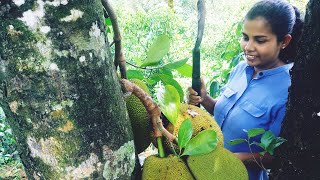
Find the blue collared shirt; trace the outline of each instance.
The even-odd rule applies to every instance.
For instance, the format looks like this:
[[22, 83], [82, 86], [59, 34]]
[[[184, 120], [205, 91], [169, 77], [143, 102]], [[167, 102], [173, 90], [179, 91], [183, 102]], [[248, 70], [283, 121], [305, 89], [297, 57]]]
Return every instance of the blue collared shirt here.
[[[225, 147], [232, 152], [250, 152], [247, 142], [236, 145], [228, 145], [228, 141], [236, 139], [247, 139], [247, 134], [244, 130], [249, 130], [253, 128], [263, 128], [271, 131], [277, 136], [279, 135], [282, 121], [285, 115], [286, 105], [288, 94], [288, 89], [291, 84], [291, 81], [289, 71], [292, 67], [293, 63], [284, 65], [279, 67], [258, 72], [256, 77], [252, 79], [254, 71], [254, 67], [248, 65], [245, 61], [241, 61], [230, 74], [229, 80], [225, 87], [221, 89], [221, 93], [214, 108], [214, 117], [221, 128], [224, 136], [224, 141]], [[267, 178], [266, 172], [252, 169], [248, 169], [250, 180], [263, 179]], [[258, 152], [262, 150], [258, 146], [252, 145], [252, 152]], [[260, 136], [251, 140], [259, 142]]]

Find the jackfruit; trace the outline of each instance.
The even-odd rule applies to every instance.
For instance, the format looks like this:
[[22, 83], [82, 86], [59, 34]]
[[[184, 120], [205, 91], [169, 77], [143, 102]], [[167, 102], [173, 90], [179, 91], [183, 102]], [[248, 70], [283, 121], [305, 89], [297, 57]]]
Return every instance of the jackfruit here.
[[192, 180], [194, 179], [183, 160], [180, 158], [171, 154], [167, 157], [163, 158], [158, 157], [154, 155], [147, 157], [144, 163], [142, 173], [142, 180]]
[[[196, 106], [188, 104], [181, 104], [180, 107], [180, 112], [175, 126], [172, 124], [170, 122], [166, 128], [169, 132], [176, 136], [178, 136], [179, 129], [182, 123], [186, 118], [190, 119], [192, 123], [193, 131], [192, 138], [194, 137], [200, 132], [207, 129], [213, 129], [217, 134], [218, 142], [217, 146], [219, 146], [223, 147], [224, 145], [223, 135], [220, 128], [216, 122], [210, 114], [204, 110]], [[167, 140], [165, 138], [165, 148], [166, 152], [170, 152], [171, 150], [170, 146]], [[177, 145], [173, 143], [174, 149], [175, 147], [176, 152], [180, 152], [177, 150], [179, 149]], [[154, 144], [155, 140], [152, 140], [153, 144]]]
[[236, 157], [233, 153], [221, 146], [217, 146], [217, 148], [211, 152], [207, 154], [196, 156], [188, 156], [187, 163], [192, 173], [197, 180], [223, 180], [225, 179], [230, 180], [248, 180], [248, 173], [246, 168], [240, 159]]
[[[147, 112], [144, 106], [141, 102], [136, 96], [132, 94], [126, 99], [126, 103], [128, 114], [130, 119], [134, 137], [134, 139], [136, 150], [138, 154], [142, 152], [149, 146], [151, 142], [150, 131], [152, 131], [150, 120]], [[131, 79], [130, 81], [135, 84], [143, 90], [149, 95], [150, 95], [148, 88], [144, 82], [138, 79]]]

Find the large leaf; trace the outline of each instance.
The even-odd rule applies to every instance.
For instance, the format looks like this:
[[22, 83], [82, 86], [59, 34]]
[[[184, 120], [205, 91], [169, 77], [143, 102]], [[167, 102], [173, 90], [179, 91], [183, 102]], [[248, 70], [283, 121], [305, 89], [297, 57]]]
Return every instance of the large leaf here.
[[181, 125], [179, 129], [178, 136], [178, 144], [181, 152], [181, 149], [185, 147], [191, 138], [192, 136], [193, 131], [192, 124], [191, 120], [188, 118], [184, 120]]
[[157, 98], [159, 102], [161, 110], [168, 120], [174, 125], [175, 125], [180, 111], [180, 99], [179, 94], [176, 89], [176, 88], [171, 85], [166, 85], [165, 88], [164, 92], [161, 92], [161, 89], [157, 94]]
[[275, 138], [275, 136], [271, 131], [267, 131], [262, 135], [261, 140], [261, 145], [265, 148], [263, 149], [268, 150], [268, 147], [272, 142]]
[[184, 65], [176, 69], [180, 74], [186, 77], [192, 78], [192, 66], [188, 64], [184, 64]]
[[186, 63], [188, 60], [188, 58], [185, 58], [185, 59], [171, 63], [168, 64], [164, 66], [164, 68], [171, 69], [176, 69], [181, 67], [186, 64]]
[[186, 146], [182, 155], [197, 155], [206, 154], [210, 152], [216, 148], [217, 144], [218, 141], [216, 132], [213, 130], [204, 130], [196, 135], [194, 138], [192, 138]]
[[147, 53], [147, 58], [145, 62], [140, 66], [144, 67], [149, 66], [153, 66], [158, 65], [158, 64], [162, 59], [169, 51], [170, 47], [170, 40], [168, 36], [163, 34], [164, 35], [159, 36], [156, 40], [151, 46], [148, 52]]
[[249, 130], [248, 131], [248, 138], [250, 138], [264, 133], [266, 131], [262, 128], [254, 128]]
[[143, 73], [141, 71], [135, 70], [127, 70], [127, 78], [130, 79], [140, 79], [140, 80], [144, 79]]

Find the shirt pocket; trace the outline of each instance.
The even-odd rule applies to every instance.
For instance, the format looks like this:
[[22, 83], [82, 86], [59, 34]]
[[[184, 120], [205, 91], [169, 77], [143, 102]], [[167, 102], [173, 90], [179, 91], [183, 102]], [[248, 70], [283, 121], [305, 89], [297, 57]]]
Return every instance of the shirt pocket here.
[[223, 95], [227, 98], [229, 98], [236, 93], [236, 92], [231, 89], [227, 87], [225, 87], [223, 91]]
[[265, 114], [267, 110], [265, 108], [259, 107], [248, 101], [244, 101], [246, 102], [242, 103], [240, 107], [245, 111], [251, 115], [257, 118], [260, 117]]

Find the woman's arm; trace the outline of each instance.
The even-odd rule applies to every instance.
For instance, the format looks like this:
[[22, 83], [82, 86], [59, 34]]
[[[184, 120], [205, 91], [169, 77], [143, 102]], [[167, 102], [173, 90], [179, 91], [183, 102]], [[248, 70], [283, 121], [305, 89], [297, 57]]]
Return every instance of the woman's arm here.
[[240, 153], [233, 153], [248, 167], [258, 168], [263, 169], [269, 169], [275, 165], [274, 157], [267, 153], [263, 156], [258, 153], [250, 153], [242, 152]]

